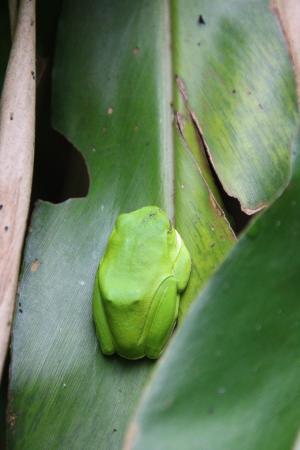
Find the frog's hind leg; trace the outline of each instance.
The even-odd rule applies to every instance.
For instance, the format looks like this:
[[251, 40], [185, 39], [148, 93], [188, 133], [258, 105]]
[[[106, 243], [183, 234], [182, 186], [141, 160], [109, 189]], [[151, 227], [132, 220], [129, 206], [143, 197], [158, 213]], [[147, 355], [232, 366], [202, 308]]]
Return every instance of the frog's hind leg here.
[[177, 234], [177, 238], [180, 242], [180, 250], [177, 256], [173, 269], [175, 277], [177, 281], [177, 288], [179, 292], [182, 292], [185, 288], [188, 282], [190, 276], [191, 270], [191, 260], [190, 255], [186, 247], [178, 233]]
[[162, 282], [157, 291], [154, 298], [152, 307], [154, 308], [150, 318], [151, 322], [149, 326], [145, 346], [145, 353], [148, 358], [155, 359], [159, 357], [173, 331], [178, 314], [179, 300], [179, 296], [177, 293], [177, 284], [175, 278], [172, 276]]
[[98, 272], [97, 270], [96, 278], [94, 286], [93, 301], [93, 317], [95, 325], [96, 331], [97, 336], [100, 344], [101, 349], [104, 354], [109, 355], [115, 353], [115, 348], [112, 335], [109, 327], [107, 321], [106, 315], [104, 310], [98, 283]]

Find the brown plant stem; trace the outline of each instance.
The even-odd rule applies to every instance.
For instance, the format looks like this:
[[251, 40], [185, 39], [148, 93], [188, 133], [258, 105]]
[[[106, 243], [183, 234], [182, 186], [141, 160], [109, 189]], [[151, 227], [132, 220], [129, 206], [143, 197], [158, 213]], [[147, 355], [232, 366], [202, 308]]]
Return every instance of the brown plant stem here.
[[34, 152], [35, 116], [35, 0], [21, 0], [19, 10], [13, 42], [3, 87], [0, 109], [0, 376], [1, 378], [9, 341], [16, 294], [20, 262], [30, 200]]

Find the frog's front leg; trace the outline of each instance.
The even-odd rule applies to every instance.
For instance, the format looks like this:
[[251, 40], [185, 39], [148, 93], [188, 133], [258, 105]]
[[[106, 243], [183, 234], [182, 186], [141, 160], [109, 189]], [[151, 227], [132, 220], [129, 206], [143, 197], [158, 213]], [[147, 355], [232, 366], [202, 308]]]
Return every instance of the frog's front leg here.
[[104, 354], [109, 355], [115, 353], [115, 348], [112, 335], [110, 329], [108, 325], [106, 316], [101, 296], [98, 280], [98, 270], [97, 270], [94, 287], [93, 300], [93, 316], [96, 329], [96, 333], [99, 341], [101, 349]]
[[159, 357], [163, 350], [174, 328], [178, 314], [179, 300], [179, 296], [177, 292], [177, 284], [175, 278], [172, 276], [164, 280], [160, 285], [155, 294], [151, 308], [149, 320], [150, 321], [145, 344], [145, 353], [148, 358], [155, 359]]

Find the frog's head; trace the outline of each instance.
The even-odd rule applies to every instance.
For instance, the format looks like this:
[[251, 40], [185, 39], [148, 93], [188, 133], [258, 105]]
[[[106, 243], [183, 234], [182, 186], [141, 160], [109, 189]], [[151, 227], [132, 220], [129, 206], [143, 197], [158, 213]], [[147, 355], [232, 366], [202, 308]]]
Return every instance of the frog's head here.
[[122, 232], [128, 233], [133, 231], [136, 232], [139, 230], [143, 231], [152, 229], [154, 230], [161, 231], [168, 230], [172, 229], [172, 225], [167, 216], [163, 210], [156, 206], [146, 206], [135, 211], [128, 213], [121, 214], [118, 218], [116, 222], [116, 230], [122, 230]]

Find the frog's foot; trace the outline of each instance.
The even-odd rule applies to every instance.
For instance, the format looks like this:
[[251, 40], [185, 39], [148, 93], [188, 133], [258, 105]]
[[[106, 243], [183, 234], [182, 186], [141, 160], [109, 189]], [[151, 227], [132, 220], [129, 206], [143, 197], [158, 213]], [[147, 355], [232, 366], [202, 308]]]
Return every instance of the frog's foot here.
[[98, 271], [97, 273], [94, 287], [93, 302], [93, 315], [96, 331], [97, 336], [99, 341], [102, 352], [106, 355], [112, 355], [115, 351], [115, 347], [110, 329], [107, 320], [102, 301], [99, 287], [98, 282]]
[[148, 358], [155, 359], [159, 357], [172, 333], [175, 325], [178, 314], [179, 300], [179, 296], [177, 293], [177, 283], [174, 277], [169, 277], [161, 283], [155, 295], [152, 307], [153, 309], [151, 315], [151, 323], [149, 327], [145, 344], [145, 354]]

